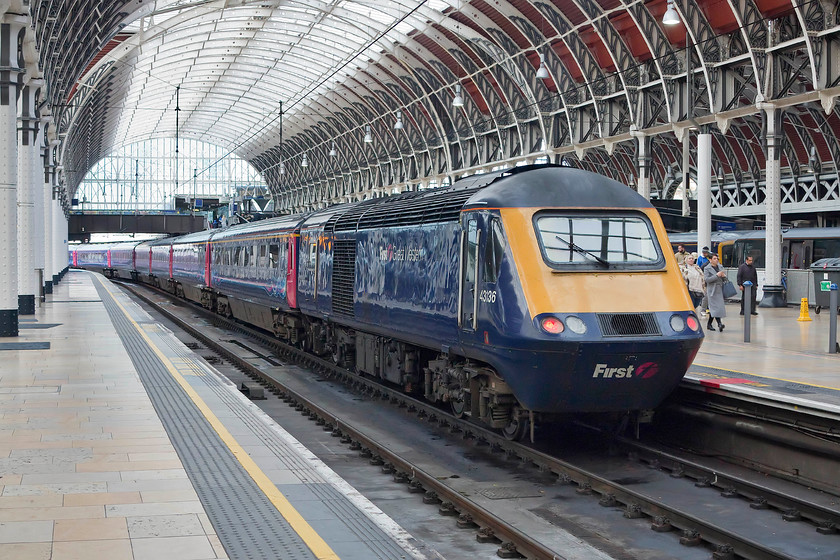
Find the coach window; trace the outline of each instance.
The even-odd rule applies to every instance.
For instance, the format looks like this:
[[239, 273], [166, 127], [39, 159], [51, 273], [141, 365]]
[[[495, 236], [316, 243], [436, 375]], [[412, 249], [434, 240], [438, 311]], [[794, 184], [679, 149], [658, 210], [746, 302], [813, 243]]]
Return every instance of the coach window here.
[[491, 223], [489, 239], [486, 244], [485, 259], [485, 281], [491, 283], [497, 282], [506, 245], [504, 234], [500, 220], [498, 218], [494, 218]]
[[260, 246], [260, 257], [259, 266], [264, 269], [269, 268], [268, 249], [268, 244], [264, 244]]
[[273, 271], [279, 268], [279, 256], [280, 248], [279, 244], [272, 243], [269, 247], [269, 268]]

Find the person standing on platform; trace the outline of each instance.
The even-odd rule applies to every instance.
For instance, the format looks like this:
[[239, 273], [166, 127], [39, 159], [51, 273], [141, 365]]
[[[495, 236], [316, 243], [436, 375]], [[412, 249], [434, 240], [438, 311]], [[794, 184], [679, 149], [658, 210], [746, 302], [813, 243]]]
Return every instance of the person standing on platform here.
[[747, 281], [752, 282], [751, 299], [749, 310], [752, 315], [757, 315], [756, 306], [756, 293], [758, 285], [757, 271], [754, 265], [752, 256], [747, 256], [744, 263], [739, 266], [737, 273], [737, 284], [742, 293], [740, 315], [744, 315], [745, 311], [744, 300], [744, 288], [743, 283]]
[[681, 269], [682, 273], [687, 285], [692, 302], [693, 307], [696, 309], [703, 301], [705, 294], [705, 289], [704, 276], [702, 270], [695, 263], [695, 257], [690, 254], [685, 256], [685, 262]]
[[[709, 262], [710, 252], [708, 246], [703, 246], [700, 257], [697, 260], [697, 264], [699, 268], [703, 271]], [[701, 305], [701, 313], [708, 316], [708, 308], [709, 308], [707, 296], [704, 291], [704, 296]]]
[[675, 253], [675, 257], [679, 266], [683, 267], [687, 254], [683, 245], [678, 245], [677, 252]]
[[726, 317], [725, 300], [723, 294], [723, 283], [726, 278], [726, 273], [724, 269], [720, 264], [718, 255], [712, 253], [709, 264], [704, 268], [704, 277], [706, 285], [706, 291], [709, 308], [709, 315], [707, 329], [711, 331], [716, 330], [713, 326], [713, 319], [716, 320], [719, 329], [722, 333], [725, 327], [721, 319]]
[[702, 249], [701, 254], [697, 261], [697, 265], [703, 270], [709, 262], [710, 258], [710, 252], [709, 247], [705, 246]]

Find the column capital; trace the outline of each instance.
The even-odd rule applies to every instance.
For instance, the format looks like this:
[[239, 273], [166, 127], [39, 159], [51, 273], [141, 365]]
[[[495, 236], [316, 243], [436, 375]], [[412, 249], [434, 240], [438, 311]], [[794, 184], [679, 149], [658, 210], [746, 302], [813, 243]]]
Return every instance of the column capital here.
[[758, 101], [754, 104], [758, 110], [764, 111], [769, 114], [778, 109], [778, 107], [773, 103], [769, 102], [763, 101]]

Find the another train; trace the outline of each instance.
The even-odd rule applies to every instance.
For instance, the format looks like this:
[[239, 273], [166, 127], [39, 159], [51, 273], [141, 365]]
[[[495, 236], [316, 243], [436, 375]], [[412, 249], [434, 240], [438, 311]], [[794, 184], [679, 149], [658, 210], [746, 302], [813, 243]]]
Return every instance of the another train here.
[[[834, 227], [817, 228], [811, 227], [786, 229], [782, 233], [782, 250], [781, 269], [799, 269], [808, 270], [812, 263], [823, 258], [840, 257], [840, 228]], [[718, 254], [724, 267], [736, 267], [745, 260], [746, 256], [753, 256], [756, 268], [765, 268], [766, 240], [766, 230], [746, 230], [726, 232], [712, 232], [710, 249]], [[674, 251], [681, 243], [690, 253], [697, 250], [697, 232], [668, 234]]]
[[366, 375], [379, 378], [434, 402], [447, 403], [455, 413], [504, 432], [510, 438], [522, 438], [528, 427], [570, 413], [588, 412], [625, 414], [655, 408], [678, 384], [699, 350], [704, 336], [656, 209], [634, 191], [605, 177], [572, 168], [548, 165], [522, 167], [464, 178], [450, 187], [335, 206], [324, 210], [141, 243], [75, 247], [70, 252], [74, 265], [151, 284], [222, 314], [269, 331], [284, 340]]

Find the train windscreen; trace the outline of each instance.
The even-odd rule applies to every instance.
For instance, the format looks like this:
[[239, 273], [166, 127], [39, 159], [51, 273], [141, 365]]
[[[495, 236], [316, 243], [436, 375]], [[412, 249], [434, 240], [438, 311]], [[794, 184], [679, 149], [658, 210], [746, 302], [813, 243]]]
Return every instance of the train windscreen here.
[[663, 260], [650, 223], [643, 216], [541, 213], [535, 217], [535, 225], [545, 262], [553, 268], [565, 269], [620, 268], [641, 268], [648, 269], [661, 267]]

